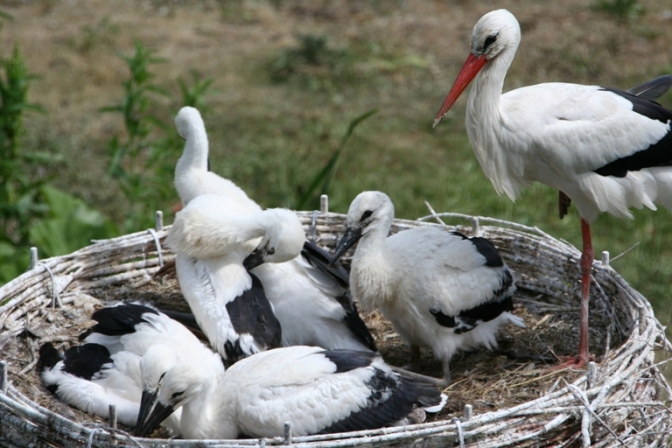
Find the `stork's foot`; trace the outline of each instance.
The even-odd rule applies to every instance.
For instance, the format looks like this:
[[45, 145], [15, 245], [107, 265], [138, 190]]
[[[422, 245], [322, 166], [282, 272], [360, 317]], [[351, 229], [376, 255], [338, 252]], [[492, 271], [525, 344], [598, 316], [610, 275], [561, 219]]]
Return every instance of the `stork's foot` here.
[[550, 367], [550, 370], [579, 369], [582, 369], [590, 362], [595, 360], [594, 356], [590, 355], [587, 356], [577, 355], [576, 356], [564, 357], [559, 357], [560, 361], [560, 364]]

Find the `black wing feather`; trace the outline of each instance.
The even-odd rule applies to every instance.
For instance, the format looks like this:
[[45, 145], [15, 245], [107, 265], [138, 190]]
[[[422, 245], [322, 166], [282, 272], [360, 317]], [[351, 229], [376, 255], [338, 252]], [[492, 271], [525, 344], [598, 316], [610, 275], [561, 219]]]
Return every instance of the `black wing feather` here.
[[126, 303], [121, 305], [117, 306], [103, 308], [94, 312], [91, 318], [98, 323], [86, 331], [79, 336], [80, 341], [84, 339], [91, 333], [98, 333], [110, 336], [119, 336], [135, 332], [135, 326], [146, 321], [143, 316], [147, 313], [160, 314], [156, 310], [147, 306], [133, 303]]
[[306, 241], [301, 253], [303, 257], [310, 265], [333, 278], [343, 289], [343, 293], [335, 298], [345, 311], [346, 315], [344, 319], [347, 326], [362, 344], [371, 350], [375, 352], [377, 349], [374, 338], [361, 318], [358, 311], [349, 289], [349, 274], [339, 261], [334, 262], [332, 256], [326, 251], [317, 245], [309, 241]]
[[366, 407], [323, 429], [319, 433], [324, 434], [372, 429], [384, 427], [404, 418], [415, 408], [419, 406], [433, 406], [439, 404], [441, 400], [441, 392], [430, 385], [416, 382], [400, 375], [374, 368], [374, 374], [366, 383], [371, 392]]
[[[604, 176], [625, 177], [628, 171], [637, 171], [651, 167], [672, 166], [672, 131], [668, 131], [666, 135], [657, 142], [653, 142], [649, 147], [628, 156], [613, 161], [595, 170], [596, 173]], [[616, 94], [625, 98], [633, 103], [633, 111], [654, 120], [664, 123], [668, 123], [672, 122], [672, 111], [666, 109], [656, 102], [645, 98], [636, 96], [620, 90], [608, 88], [601, 89]]]
[[349, 274], [339, 261], [333, 262], [333, 257], [326, 251], [319, 246], [307, 240], [305, 241], [301, 254], [309, 264], [334, 278], [343, 288], [348, 289], [349, 287]]
[[639, 97], [650, 100], [655, 100], [666, 93], [672, 85], [672, 75], [664, 75], [639, 85], [626, 90], [626, 92]]
[[336, 373], [346, 372], [358, 368], [369, 366], [378, 355], [374, 354], [376, 353], [346, 349], [334, 349], [332, 350], [326, 350], [321, 353], [336, 365]]
[[469, 238], [463, 234], [457, 231], [453, 231], [452, 234], [471, 241], [478, 253], [482, 255], [486, 260], [485, 265], [491, 267], [502, 267], [504, 264], [503, 259], [494, 245], [490, 240], [480, 237], [473, 237]]
[[[266, 296], [260, 280], [254, 275], [250, 273], [252, 280], [252, 286], [231, 302], [227, 303], [226, 308], [234, 330], [238, 335], [249, 334], [262, 346], [268, 349], [280, 347], [281, 343], [281, 327]], [[251, 355], [251, 353], [245, 353], [238, 341], [234, 342], [228, 342], [224, 348], [227, 355], [227, 368], [238, 360]]]

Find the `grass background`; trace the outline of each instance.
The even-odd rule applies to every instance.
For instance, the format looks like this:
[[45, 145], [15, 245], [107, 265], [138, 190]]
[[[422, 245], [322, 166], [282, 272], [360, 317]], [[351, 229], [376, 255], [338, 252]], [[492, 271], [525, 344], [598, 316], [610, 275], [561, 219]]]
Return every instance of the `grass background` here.
[[[215, 79], [203, 113], [210, 137], [212, 170], [235, 181], [263, 206], [292, 206], [337, 147], [351, 119], [375, 108], [377, 113], [357, 127], [344, 152], [330, 190], [330, 209], [345, 213], [351, 200], [362, 190], [382, 190], [392, 197], [399, 218], [426, 216], [425, 199], [438, 211], [451, 211], [499, 218], [532, 225], [580, 247], [580, 223], [575, 209], [562, 221], [557, 218], [557, 192], [539, 184], [529, 189], [516, 204], [497, 194], [482, 173], [464, 131], [465, 94], [445, 121], [433, 130], [432, 120], [467, 54], [470, 30], [481, 15], [495, 8], [509, 8], [520, 20], [524, 38], [505, 84], [505, 90], [539, 82], [564, 81], [627, 88], [672, 70], [672, 5], [666, 0], [593, 2], [566, 0], [547, 2], [532, 0], [486, 2], [411, 0], [325, 0], [131, 1], [75, 0], [9, 1], [2, 2], [1, 10], [13, 16], [0, 30], [0, 50], [6, 57], [15, 42], [19, 44], [31, 71], [40, 76], [31, 89], [31, 101], [40, 104], [48, 114], [27, 116], [24, 146], [64, 154], [65, 162], [40, 167], [33, 176], [53, 176], [53, 184], [76, 195], [118, 222], [129, 207], [115, 182], [105, 175], [110, 162], [105, 147], [110, 137], [124, 134], [120, 117], [99, 113], [99, 108], [120, 102], [126, 67], [118, 55], [132, 53], [135, 38], [167, 61], [154, 67], [156, 83], [177, 95], [176, 80], [194, 70], [201, 76]], [[593, 226], [595, 251], [610, 250], [612, 258], [638, 243], [612, 266], [651, 301], [661, 322], [672, 322], [672, 309], [669, 305], [672, 274], [672, 220], [669, 211], [635, 211], [635, 220], [619, 220], [602, 215]], [[152, 112], [169, 124], [180, 105], [159, 97]], [[672, 107], [672, 93], [660, 99], [667, 108]], [[177, 199], [162, 204], [170, 222], [170, 208]], [[306, 36], [312, 38], [315, 48], [308, 48]]]

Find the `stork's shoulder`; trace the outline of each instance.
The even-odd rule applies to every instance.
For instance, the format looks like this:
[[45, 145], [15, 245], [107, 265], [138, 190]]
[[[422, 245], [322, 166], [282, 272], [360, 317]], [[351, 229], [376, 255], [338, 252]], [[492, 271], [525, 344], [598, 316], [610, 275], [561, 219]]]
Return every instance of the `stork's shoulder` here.
[[467, 271], [485, 265], [498, 268], [504, 264], [497, 250], [491, 242], [483, 238], [469, 238], [458, 232], [439, 226], [428, 226], [403, 231], [388, 238], [386, 242], [386, 248], [390, 254], [404, 256], [414, 265], [436, 266], [438, 268], [453, 268]]

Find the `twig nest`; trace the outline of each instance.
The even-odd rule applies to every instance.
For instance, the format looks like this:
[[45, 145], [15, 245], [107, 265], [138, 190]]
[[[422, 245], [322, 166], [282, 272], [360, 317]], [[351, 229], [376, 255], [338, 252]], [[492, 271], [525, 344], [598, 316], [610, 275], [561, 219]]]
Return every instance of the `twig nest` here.
[[[450, 404], [434, 420], [410, 426], [349, 433], [292, 438], [292, 443], [308, 447], [397, 446], [469, 446], [490, 447], [551, 445], [562, 442], [566, 446], [666, 446], [672, 430], [672, 415], [662, 400], [672, 391], [654, 361], [654, 351], [672, 349], [647, 300], [631, 287], [613, 269], [598, 262], [594, 265], [591, 295], [591, 352], [597, 356], [593, 370], [552, 371], [537, 360], [574, 353], [578, 344], [578, 326], [580, 275], [579, 250], [538, 230], [510, 222], [446, 213], [444, 218], [469, 224], [448, 227], [472, 236], [475, 231], [493, 242], [517, 276], [516, 313], [526, 321], [527, 329], [502, 332], [499, 352], [477, 351], [454, 357], [451, 367], [456, 373], [453, 384], [447, 389]], [[23, 446], [48, 443], [58, 446], [135, 447], [183, 446], [216, 447], [282, 445], [284, 439], [199, 441], [132, 438], [126, 431], [111, 428], [109, 423], [64, 405], [44, 389], [35, 368], [38, 345], [48, 341], [65, 345], [75, 342], [78, 334], [92, 323], [88, 319], [94, 307], [114, 301], [146, 299], [161, 307], [187, 311], [170, 267], [174, 255], [163, 246], [168, 227], [149, 233], [145, 231], [96, 243], [68, 255], [39, 261], [35, 267], [0, 289], [0, 361], [6, 362], [8, 381], [0, 389], [0, 446]], [[308, 236], [332, 251], [346, 227], [345, 215], [322, 212], [298, 212]], [[403, 364], [405, 345], [382, 317], [375, 313], [365, 316], [388, 363]], [[392, 231], [437, 224], [396, 219]], [[530, 355], [527, 360], [510, 360], [509, 354]]]

